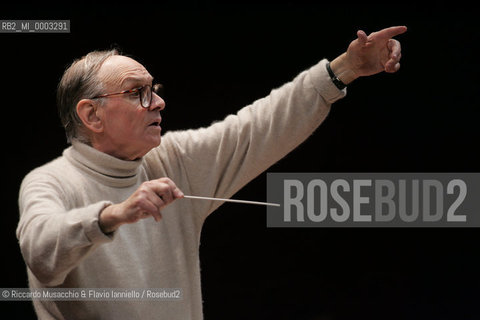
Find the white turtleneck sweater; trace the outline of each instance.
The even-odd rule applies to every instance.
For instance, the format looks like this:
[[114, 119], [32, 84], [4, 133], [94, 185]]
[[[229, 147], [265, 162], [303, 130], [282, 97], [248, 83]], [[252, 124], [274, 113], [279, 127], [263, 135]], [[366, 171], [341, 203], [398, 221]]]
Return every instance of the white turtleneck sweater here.
[[65, 288], [181, 288], [183, 300], [161, 301], [134, 300], [122, 301], [33, 301], [39, 319], [202, 319], [199, 252], [201, 228], [207, 216], [220, 205], [216, 202], [179, 199], [161, 211], [164, 219], [157, 223], [152, 218], [122, 226], [111, 236], [103, 234], [98, 225], [98, 215], [106, 205], [125, 201], [143, 182], [162, 177], [170, 177], [185, 194], [229, 198], [242, 187], [305, 140], [327, 116], [331, 103], [344, 96], [345, 91], [339, 91], [330, 80], [325, 65], [326, 59], [298, 75], [294, 80], [271, 92], [267, 97], [261, 99], [207, 128], [167, 133], [159, 146], [137, 161], [123, 161], [75, 141], [62, 156], [30, 172], [23, 181], [19, 194], [20, 217], [17, 234], [23, 256], [26, 261], [30, 288], [56, 287]]

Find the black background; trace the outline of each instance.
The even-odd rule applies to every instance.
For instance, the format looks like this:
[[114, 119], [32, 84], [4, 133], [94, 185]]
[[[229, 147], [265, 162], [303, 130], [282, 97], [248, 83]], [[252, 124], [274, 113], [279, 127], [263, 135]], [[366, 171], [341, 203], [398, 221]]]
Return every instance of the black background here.
[[[310, 139], [267, 171], [272, 172], [478, 172], [480, 165], [477, 148], [480, 134], [477, 124], [480, 115], [478, 95], [478, 19], [474, 7], [457, 1], [440, 4], [322, 2], [290, 1], [244, 1], [228, 4], [209, 1], [102, 3], [89, 1], [71, 5], [25, 4], [1, 8], [0, 19], [71, 19], [71, 34], [0, 34], [2, 159], [4, 182], [2, 188], [1, 240], [2, 252], [0, 287], [27, 287], [25, 268], [15, 235], [18, 218], [17, 196], [21, 180], [27, 172], [58, 156], [67, 145], [56, 113], [55, 90], [63, 71], [69, 63], [92, 50], [116, 46], [142, 63], [165, 86], [167, 107], [163, 114], [163, 131], [200, 127], [220, 119], [268, 93], [323, 58], [333, 59], [344, 51], [359, 29], [371, 32], [392, 25], [406, 25], [410, 30], [397, 38], [402, 42], [402, 69], [396, 74], [382, 74], [356, 81], [348, 89], [348, 96], [334, 105], [328, 118]], [[479, 319], [479, 229], [348, 229], [266, 229], [266, 208], [226, 203], [206, 220], [201, 239], [201, 260], [205, 319]], [[35, 319], [29, 302], [2, 302], [0, 306], [3, 318]], [[266, 200], [266, 174], [262, 174], [238, 193], [237, 198]]]

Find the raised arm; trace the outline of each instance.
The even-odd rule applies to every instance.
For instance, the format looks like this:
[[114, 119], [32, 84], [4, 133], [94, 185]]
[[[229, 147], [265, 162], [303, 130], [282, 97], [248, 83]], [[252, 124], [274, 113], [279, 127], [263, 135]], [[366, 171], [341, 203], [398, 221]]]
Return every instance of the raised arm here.
[[[231, 196], [252, 179], [291, 151], [308, 138], [327, 116], [331, 104], [346, 94], [335, 85], [327, 71], [327, 60], [322, 60], [316, 65], [301, 73], [292, 81], [273, 91], [267, 96], [242, 109], [235, 115], [231, 115], [207, 128], [167, 134], [159, 150], [149, 155], [148, 161], [153, 167], [160, 161], [170, 166], [180, 166], [188, 183], [180, 186], [184, 192], [202, 196], [212, 196], [226, 198]], [[362, 31], [357, 32], [358, 38], [351, 43], [346, 52], [331, 62], [331, 67], [340, 79], [347, 84], [359, 77], [374, 74], [382, 71], [393, 72], [399, 69], [400, 49], [399, 42], [390, 38], [406, 31], [406, 27], [392, 27], [367, 35]], [[202, 217], [217, 208], [217, 203], [205, 202], [194, 205]]]

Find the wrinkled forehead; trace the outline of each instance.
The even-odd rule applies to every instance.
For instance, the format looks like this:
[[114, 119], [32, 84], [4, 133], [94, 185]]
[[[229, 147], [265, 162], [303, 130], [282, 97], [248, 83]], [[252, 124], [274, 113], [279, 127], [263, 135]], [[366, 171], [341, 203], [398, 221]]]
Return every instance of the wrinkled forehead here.
[[140, 86], [152, 83], [153, 78], [143, 65], [142, 65], [133, 59], [125, 56], [116, 55], [108, 58], [106, 60], [102, 65], [99, 71], [98, 76], [106, 87], [110, 89], [130, 89], [136, 86]]

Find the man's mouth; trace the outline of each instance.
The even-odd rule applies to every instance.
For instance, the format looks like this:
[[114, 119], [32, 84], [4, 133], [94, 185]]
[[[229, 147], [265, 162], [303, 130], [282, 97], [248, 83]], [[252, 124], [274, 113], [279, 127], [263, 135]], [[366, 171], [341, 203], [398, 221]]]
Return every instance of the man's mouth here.
[[152, 122], [149, 126], [155, 126], [159, 127], [160, 126], [160, 122], [158, 121], [154, 121], [156, 122]]

